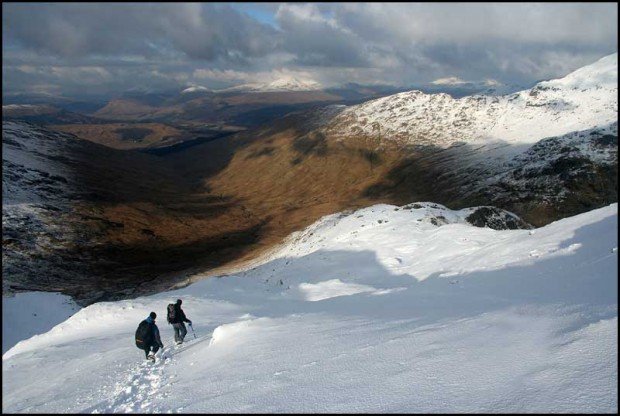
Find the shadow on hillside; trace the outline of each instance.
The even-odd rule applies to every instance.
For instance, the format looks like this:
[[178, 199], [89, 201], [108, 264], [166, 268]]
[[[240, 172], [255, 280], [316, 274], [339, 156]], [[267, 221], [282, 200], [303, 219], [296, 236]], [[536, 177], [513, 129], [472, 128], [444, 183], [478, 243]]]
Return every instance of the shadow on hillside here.
[[259, 241], [263, 223], [232, 232], [218, 233], [181, 244], [163, 244], [156, 241], [152, 243], [132, 244], [105, 243], [83, 248], [77, 247], [59, 247], [54, 253], [47, 253], [44, 257], [35, 261], [7, 252], [7, 265], [3, 269], [4, 279], [3, 284], [13, 291], [50, 291], [59, 292], [72, 296], [82, 307], [98, 301], [116, 300], [157, 293], [168, 289], [189, 273], [212, 269], [227, 263], [245, 254]]
[[[579, 164], [572, 163], [576, 158], [564, 154], [572, 148], [563, 144], [562, 138], [548, 138], [533, 144], [516, 144], [500, 141], [481, 145], [473, 143], [455, 143], [446, 149], [431, 145], [404, 146], [401, 160], [384, 176], [364, 190], [362, 195], [373, 200], [386, 200], [399, 205], [418, 200], [427, 200], [440, 203], [452, 209], [458, 209], [480, 205], [492, 205], [515, 213], [529, 223], [542, 226], [556, 220], [589, 211], [617, 201], [617, 165], [598, 164], [588, 160]], [[525, 156], [526, 150], [530, 153], [525, 160], [507, 158], [501, 154]], [[541, 160], [545, 160], [546, 165], [541, 165]]]
[[[492, 159], [497, 156], [499, 149], [509, 149], [508, 153], [519, 153], [524, 151], [530, 146], [526, 145], [516, 145], [501, 141], [482, 145], [472, 143], [456, 142], [445, 148], [430, 144], [404, 145], [400, 151], [401, 156], [384, 177], [364, 190], [363, 195], [371, 199], [389, 198], [399, 204], [404, 204], [418, 200], [430, 200], [455, 208], [463, 208], [463, 199], [484, 200], [479, 196], [466, 198], [466, 194], [477, 183], [499, 173], [493, 171], [491, 165], [484, 165], [485, 158]], [[376, 164], [382, 164], [381, 158], [377, 159]]]

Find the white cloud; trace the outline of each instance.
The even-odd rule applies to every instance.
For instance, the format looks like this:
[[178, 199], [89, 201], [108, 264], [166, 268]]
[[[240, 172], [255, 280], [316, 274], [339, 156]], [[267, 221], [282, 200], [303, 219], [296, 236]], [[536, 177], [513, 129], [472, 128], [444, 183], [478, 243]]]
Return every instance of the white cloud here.
[[200, 68], [194, 70], [192, 74], [194, 78], [199, 79], [207, 79], [230, 82], [237, 81], [246, 81], [252, 76], [251, 73], [239, 71], [231, 70], [207, 69]]
[[294, 81], [298, 81], [309, 85], [314, 84], [320, 84], [311, 72], [302, 70], [297, 70], [286, 68], [279, 68], [269, 71], [248, 72], [229, 70], [205, 69], [197, 69], [193, 71], [193, 77], [197, 79], [223, 81], [233, 83], [246, 83], [267, 84], [275, 82]]
[[[617, 5], [610, 3], [321, 3], [272, 5], [274, 25], [262, 23], [226, 4], [104, 3], [73, 4], [65, 3], [27, 4], [10, 3], [3, 6], [3, 86], [26, 89], [35, 84], [74, 85], [78, 82], [105, 84], [111, 89], [140, 84], [152, 86], [201, 82], [210, 87], [237, 83], [270, 82], [287, 77], [315, 81], [327, 86], [346, 82], [404, 85], [432, 82], [436, 85], [458, 85], [476, 80], [490, 80], [487, 85], [520, 83], [525, 84], [547, 78], [560, 77], [603, 56], [617, 51]], [[40, 71], [51, 67], [57, 68], [47, 75]]]

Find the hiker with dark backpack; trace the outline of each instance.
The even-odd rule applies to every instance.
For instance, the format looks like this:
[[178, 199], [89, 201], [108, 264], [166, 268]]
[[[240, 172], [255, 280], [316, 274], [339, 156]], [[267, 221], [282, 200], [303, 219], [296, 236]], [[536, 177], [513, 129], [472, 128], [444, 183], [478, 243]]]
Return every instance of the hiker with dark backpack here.
[[159, 349], [164, 347], [160, 337], [159, 329], [155, 323], [156, 316], [156, 312], [151, 312], [149, 316], [138, 325], [135, 336], [136, 346], [145, 351], [145, 355], [147, 360], [155, 361], [155, 354]]
[[187, 318], [184, 312], [181, 308], [182, 300], [178, 298], [175, 304], [169, 304], [167, 309], [168, 313], [167, 319], [169, 324], [172, 324], [175, 333], [174, 338], [177, 345], [183, 343], [184, 338], [187, 334], [187, 330], [183, 322], [188, 322], [191, 327], [192, 323], [191, 320], [187, 319]]

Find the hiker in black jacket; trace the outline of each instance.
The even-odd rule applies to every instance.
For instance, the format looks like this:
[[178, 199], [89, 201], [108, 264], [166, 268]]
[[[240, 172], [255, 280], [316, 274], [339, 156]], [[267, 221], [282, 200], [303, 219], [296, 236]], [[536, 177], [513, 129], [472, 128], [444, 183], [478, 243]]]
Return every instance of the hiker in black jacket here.
[[168, 322], [173, 326], [175, 334], [174, 338], [177, 345], [182, 343], [187, 332], [184, 322], [188, 322], [191, 326], [192, 321], [187, 318], [184, 312], [181, 308], [182, 300], [177, 298], [176, 304], [170, 304], [168, 307]]
[[135, 337], [137, 347], [144, 350], [147, 359], [154, 361], [155, 354], [159, 349], [164, 347], [160, 337], [159, 329], [155, 323], [156, 316], [156, 312], [151, 312], [149, 316], [139, 324]]

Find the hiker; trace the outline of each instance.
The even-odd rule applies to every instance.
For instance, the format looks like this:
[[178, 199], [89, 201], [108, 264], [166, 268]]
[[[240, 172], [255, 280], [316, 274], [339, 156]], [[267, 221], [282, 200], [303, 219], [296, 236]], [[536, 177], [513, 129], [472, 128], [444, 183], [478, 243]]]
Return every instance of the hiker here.
[[182, 300], [177, 298], [176, 304], [168, 304], [168, 314], [167, 318], [169, 324], [172, 324], [174, 331], [174, 338], [177, 345], [182, 344], [185, 336], [186, 336], [187, 332], [184, 322], [188, 322], [190, 326], [192, 324], [191, 320], [187, 319], [187, 318], [184, 312], [181, 308]]
[[155, 361], [155, 354], [159, 349], [164, 347], [164, 346], [160, 338], [159, 330], [155, 322], [156, 316], [157, 316], [155, 312], [151, 312], [147, 318], [140, 323], [136, 332], [135, 337], [137, 347], [145, 351], [146, 360], [147, 359]]

